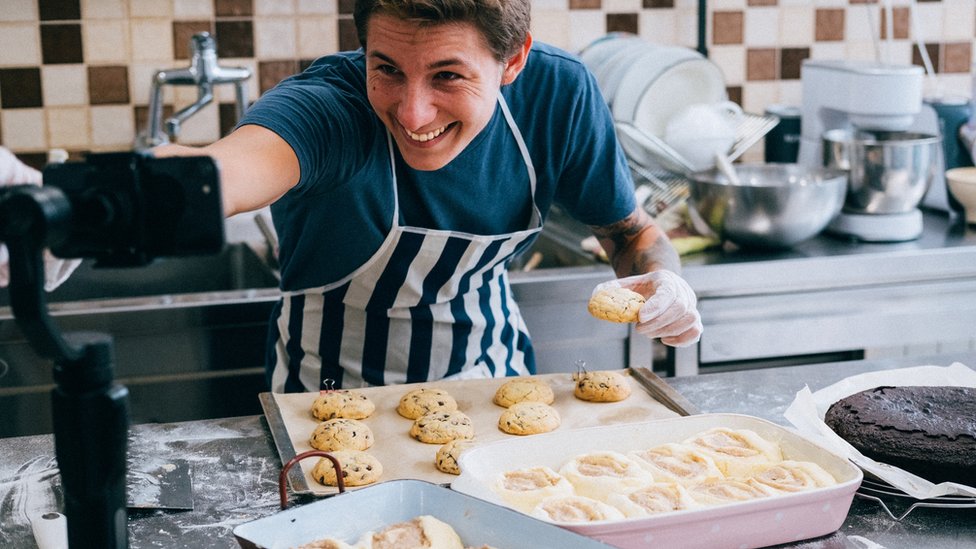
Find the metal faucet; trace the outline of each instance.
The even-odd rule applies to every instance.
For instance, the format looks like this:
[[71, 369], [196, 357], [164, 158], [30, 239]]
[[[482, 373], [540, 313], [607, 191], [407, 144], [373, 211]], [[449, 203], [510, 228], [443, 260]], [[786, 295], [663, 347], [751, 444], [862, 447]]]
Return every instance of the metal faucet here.
[[[191, 55], [190, 66], [186, 68], [157, 71], [153, 77], [150, 98], [148, 127], [146, 131], [138, 136], [136, 142], [136, 148], [147, 148], [167, 143], [175, 139], [180, 130], [182, 123], [212, 101], [214, 85], [234, 83], [236, 90], [236, 114], [238, 121], [244, 114], [248, 106], [245, 83], [251, 76], [251, 70], [241, 67], [223, 67], [218, 65], [215, 41], [209, 33], [202, 32], [192, 36], [190, 40]], [[195, 102], [175, 113], [165, 121], [165, 133], [161, 130], [163, 110], [163, 89], [164, 85], [183, 86], [197, 86], [198, 96]]]

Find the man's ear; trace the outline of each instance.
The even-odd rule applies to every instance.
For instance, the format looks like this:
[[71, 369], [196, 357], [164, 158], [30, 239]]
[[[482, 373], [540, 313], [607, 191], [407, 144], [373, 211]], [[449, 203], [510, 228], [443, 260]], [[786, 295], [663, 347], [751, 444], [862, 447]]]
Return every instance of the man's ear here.
[[501, 81], [502, 86], [513, 82], [524, 68], [532, 45], [532, 37], [530, 33], [527, 33], [525, 41], [519, 49], [507, 62], [504, 69]]

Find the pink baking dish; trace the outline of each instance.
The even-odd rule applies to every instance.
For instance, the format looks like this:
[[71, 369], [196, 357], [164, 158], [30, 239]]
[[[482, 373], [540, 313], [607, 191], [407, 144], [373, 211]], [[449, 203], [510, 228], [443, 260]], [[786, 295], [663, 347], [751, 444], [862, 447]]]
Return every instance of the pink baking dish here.
[[517, 439], [508, 439], [474, 447], [461, 456], [460, 465], [462, 472], [451, 489], [493, 502], [503, 504], [490, 488], [491, 481], [505, 471], [528, 466], [547, 466], [556, 469], [567, 460], [581, 453], [607, 449], [624, 452], [646, 448], [667, 442], [676, 442], [713, 427], [721, 426], [738, 429], [751, 429], [769, 440], [779, 443], [786, 458], [816, 462], [833, 475], [839, 484], [804, 492], [706, 508], [666, 513], [651, 517], [579, 524], [561, 523], [562, 527], [620, 548], [669, 547], [718, 549], [723, 548], [752, 548], [799, 541], [832, 533], [843, 524], [856, 491], [863, 478], [861, 470], [846, 460], [786, 428], [760, 418], [734, 414], [704, 414], [635, 424], [560, 431]]

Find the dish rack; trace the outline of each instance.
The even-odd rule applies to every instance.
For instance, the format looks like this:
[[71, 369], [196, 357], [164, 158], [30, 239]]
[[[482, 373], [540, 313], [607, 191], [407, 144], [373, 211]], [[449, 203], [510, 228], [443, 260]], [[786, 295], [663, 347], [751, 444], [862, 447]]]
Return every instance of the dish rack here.
[[[871, 479], [866, 476], [863, 480], [861, 485], [854, 495], [858, 497], [872, 501], [878, 504], [889, 517], [896, 521], [901, 521], [913, 511], [918, 508], [968, 509], [976, 507], [976, 498], [957, 495], [949, 495], [923, 500], [917, 499], [883, 481]], [[907, 508], [898, 512], [894, 511], [893, 508], [903, 508], [906, 504]]]
[[[689, 195], [689, 174], [693, 171], [689, 164], [679, 153], [669, 146], [661, 138], [648, 133], [630, 122], [619, 121], [615, 123], [619, 139], [648, 153], [643, 161], [628, 153], [627, 159], [635, 184], [638, 200], [652, 216], [657, 216], [686, 201]], [[728, 154], [730, 162], [736, 160], [780, 122], [779, 118], [772, 115], [765, 115], [743, 112], [736, 120], [736, 138]], [[628, 147], [624, 147], [625, 153]]]

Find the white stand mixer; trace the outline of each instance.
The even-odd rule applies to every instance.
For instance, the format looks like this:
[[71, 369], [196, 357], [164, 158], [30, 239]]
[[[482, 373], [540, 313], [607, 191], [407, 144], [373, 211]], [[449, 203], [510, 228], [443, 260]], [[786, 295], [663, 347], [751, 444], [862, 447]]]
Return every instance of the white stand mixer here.
[[[912, 65], [893, 65], [864, 61], [832, 60], [808, 60], [804, 61], [801, 69], [802, 103], [801, 136], [798, 160], [800, 164], [813, 167], [823, 167], [825, 162], [823, 140], [824, 133], [833, 130], [903, 131], [912, 127], [923, 106], [923, 68]], [[847, 204], [827, 229], [832, 232], [852, 236], [864, 241], [902, 241], [917, 238], [922, 231], [922, 214], [917, 208], [907, 212], [891, 213], [872, 213]]]

